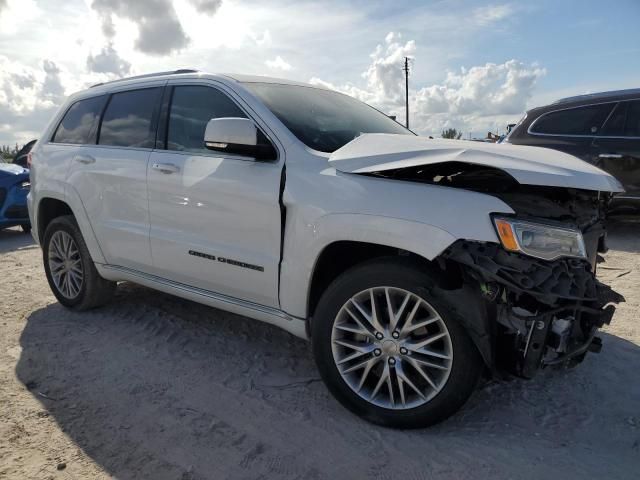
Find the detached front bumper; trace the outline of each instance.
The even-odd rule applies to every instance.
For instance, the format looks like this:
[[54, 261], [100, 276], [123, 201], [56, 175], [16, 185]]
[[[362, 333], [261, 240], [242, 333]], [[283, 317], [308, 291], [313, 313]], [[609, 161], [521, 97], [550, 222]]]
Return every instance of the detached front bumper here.
[[601, 345], [600, 339], [596, 336], [597, 330], [610, 322], [615, 311], [614, 304], [624, 301], [623, 297], [596, 279], [589, 261], [583, 259], [565, 258], [554, 261], [546, 261], [520, 254], [507, 252], [500, 245], [467, 241], [457, 241], [441, 255], [445, 261], [454, 262], [460, 266], [465, 276], [478, 285], [481, 294], [497, 325], [490, 326], [496, 365], [526, 378], [532, 378], [540, 367], [555, 365], [572, 365], [582, 360], [587, 351], [599, 352]]

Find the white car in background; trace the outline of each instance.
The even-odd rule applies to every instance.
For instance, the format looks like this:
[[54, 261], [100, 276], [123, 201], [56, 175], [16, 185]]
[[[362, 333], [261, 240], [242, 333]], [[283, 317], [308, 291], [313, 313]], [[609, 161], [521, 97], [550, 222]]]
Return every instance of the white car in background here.
[[33, 149], [29, 206], [34, 236], [42, 247], [46, 276], [57, 299], [68, 308], [83, 310], [106, 303], [120, 281], [130, 281], [279, 326], [297, 336], [311, 340], [318, 368], [329, 389], [343, 405], [372, 422], [404, 428], [426, 426], [447, 418], [464, 404], [482, 377], [504, 370], [529, 378], [542, 366], [576, 364], [588, 350], [600, 350], [596, 330], [609, 320], [620, 297], [595, 279], [597, 251], [605, 249], [605, 208], [612, 194], [622, 189], [612, 176], [571, 156], [546, 149], [421, 138], [373, 108], [338, 92], [290, 81], [238, 75], [213, 75], [183, 69], [100, 84], [68, 98]]

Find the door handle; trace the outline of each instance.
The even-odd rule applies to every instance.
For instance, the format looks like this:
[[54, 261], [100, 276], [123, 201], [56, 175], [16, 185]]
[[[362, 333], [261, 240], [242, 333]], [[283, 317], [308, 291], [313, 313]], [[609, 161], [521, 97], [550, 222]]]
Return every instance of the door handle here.
[[179, 167], [173, 164], [167, 163], [156, 163], [152, 164], [152, 169], [159, 171], [166, 174], [176, 173], [180, 171]]
[[85, 164], [91, 164], [95, 162], [96, 160], [93, 156], [87, 155], [75, 155], [74, 160], [80, 163]]
[[624, 156], [620, 154], [610, 153], [601, 153], [600, 155], [599, 153], [599, 158], [612, 159], [618, 159], [623, 157]]

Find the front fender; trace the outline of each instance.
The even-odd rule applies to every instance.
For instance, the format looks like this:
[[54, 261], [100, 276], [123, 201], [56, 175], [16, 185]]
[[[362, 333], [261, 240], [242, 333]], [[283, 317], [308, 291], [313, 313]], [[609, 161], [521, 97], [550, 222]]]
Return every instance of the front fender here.
[[312, 225], [307, 225], [308, 235], [294, 235], [295, 241], [285, 242], [285, 252], [289, 252], [283, 259], [281, 270], [281, 307], [291, 315], [307, 318], [307, 302], [311, 281], [317, 260], [325, 248], [337, 241], [350, 241], [363, 242], [406, 250], [430, 260], [436, 257], [456, 240], [455, 236], [443, 229], [426, 223], [368, 214], [339, 213], [322, 216]]

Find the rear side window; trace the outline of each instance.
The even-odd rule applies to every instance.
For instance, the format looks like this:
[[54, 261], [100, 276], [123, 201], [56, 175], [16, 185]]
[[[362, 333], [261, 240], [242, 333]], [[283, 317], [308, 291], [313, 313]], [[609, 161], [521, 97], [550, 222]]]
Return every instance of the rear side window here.
[[174, 88], [171, 103], [171, 107], [168, 121], [167, 144], [167, 149], [172, 150], [212, 153], [204, 146], [204, 134], [208, 121], [214, 118], [233, 117], [247, 118], [240, 109], [227, 95], [216, 89], [204, 86], [178, 86]]
[[82, 144], [95, 144], [98, 121], [106, 100], [106, 96], [99, 96], [78, 101], [71, 106], [65, 115], [57, 128], [52, 140], [55, 143]]
[[629, 102], [626, 120], [624, 134], [625, 136], [634, 137], [640, 137], [640, 101]]
[[601, 104], [574, 108], [547, 113], [538, 118], [530, 128], [530, 132], [541, 134], [564, 135], [586, 135], [588, 136], [597, 134], [600, 128], [615, 104]]
[[630, 101], [625, 102], [620, 102], [604, 126], [601, 133], [602, 136], [629, 137], [640, 137], [640, 101]]
[[605, 136], [620, 136], [624, 135], [625, 124], [626, 120], [628, 106], [628, 102], [622, 102], [617, 104], [613, 112], [601, 130], [600, 135]]
[[108, 104], [100, 127], [98, 144], [105, 145], [144, 148], [153, 148], [155, 141], [155, 133], [157, 112], [161, 88], [144, 89], [117, 93], [113, 94]]

